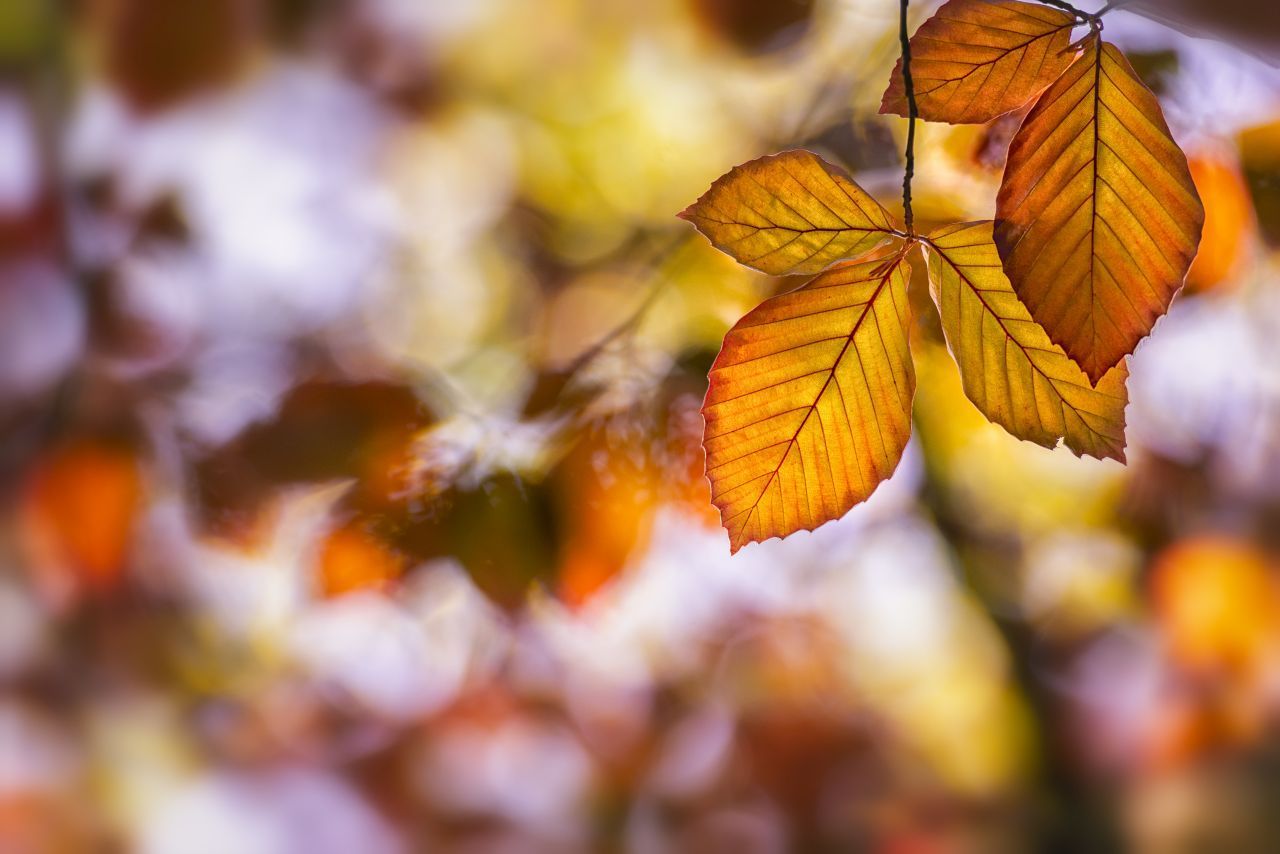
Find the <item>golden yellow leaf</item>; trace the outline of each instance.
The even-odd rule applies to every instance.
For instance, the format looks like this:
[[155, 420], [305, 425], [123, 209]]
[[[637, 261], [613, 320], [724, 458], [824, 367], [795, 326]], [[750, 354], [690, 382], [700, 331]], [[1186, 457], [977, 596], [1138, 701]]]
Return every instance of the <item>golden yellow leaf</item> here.
[[[911, 38], [911, 69], [919, 117], [927, 120], [954, 123], [983, 123], [1023, 105], [1052, 82], [1071, 64], [1070, 35], [1076, 19], [1065, 11], [1016, 0], [948, 0]], [[909, 111], [900, 59], [881, 102], [880, 112], [907, 116]]]
[[741, 164], [716, 181], [704, 195], [678, 216], [692, 222], [716, 247], [743, 264], [772, 275], [815, 274], [838, 260], [862, 256], [886, 241], [894, 233], [886, 210], [842, 171], [807, 150], [790, 150]]
[[1007, 276], [1031, 315], [1095, 383], [1137, 345], [1167, 309], [1197, 250], [1204, 214], [1183, 153], [1173, 141], [1155, 96], [1143, 85], [1119, 50], [1095, 37], [1089, 40], [1081, 57], [1040, 98], [1013, 139], [998, 200], [994, 236]]
[[1112, 368], [1094, 389], [1085, 375], [1032, 319], [1005, 277], [992, 237], [991, 221], [951, 225], [932, 234], [925, 242], [931, 290], [940, 311], [945, 338], [958, 364], [966, 395], [986, 417], [1015, 436], [1053, 449], [1061, 439], [1076, 454], [1124, 461], [1124, 411], [1127, 400], [1127, 369], [1123, 362]]
[[908, 347], [907, 265], [902, 251], [893, 256], [837, 266], [792, 292], [768, 299], [732, 327], [710, 373], [710, 385], [703, 408], [708, 479], [734, 552], [745, 543], [812, 529], [843, 514], [865, 498], [894, 471], [908, 439], [915, 378]]

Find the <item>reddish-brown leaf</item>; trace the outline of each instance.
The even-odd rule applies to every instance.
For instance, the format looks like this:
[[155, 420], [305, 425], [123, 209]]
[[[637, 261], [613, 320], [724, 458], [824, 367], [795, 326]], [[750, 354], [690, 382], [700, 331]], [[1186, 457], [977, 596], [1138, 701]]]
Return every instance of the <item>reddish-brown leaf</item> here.
[[998, 198], [994, 236], [1008, 279], [1033, 317], [1095, 383], [1135, 347], [1168, 307], [1185, 276], [1199, 242], [1204, 215], [1184, 154], [1172, 139], [1155, 96], [1142, 83], [1119, 50], [1095, 37], [1089, 40], [1081, 57], [1043, 94], [1012, 141]]
[[[1016, 0], [949, 0], [911, 37], [911, 68], [919, 117], [927, 120], [954, 123], [983, 123], [1023, 105], [1056, 79], [1071, 64], [1070, 37], [1075, 18], [1062, 10]], [[881, 102], [880, 112], [907, 116], [909, 111], [900, 59]]]

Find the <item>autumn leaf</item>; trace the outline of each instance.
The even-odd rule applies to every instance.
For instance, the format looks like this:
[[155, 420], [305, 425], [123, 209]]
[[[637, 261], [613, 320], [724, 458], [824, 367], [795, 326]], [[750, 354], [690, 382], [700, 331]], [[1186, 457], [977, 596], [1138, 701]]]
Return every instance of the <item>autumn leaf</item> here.
[[841, 171], [809, 151], [793, 150], [752, 160], [731, 170], [679, 216], [693, 223], [719, 249], [741, 263], [772, 275], [815, 274], [841, 259], [861, 257], [889, 239], [894, 234], [888, 215], [879, 203]]
[[707, 475], [734, 552], [746, 543], [813, 529], [840, 516], [867, 497], [894, 471], [909, 437], [915, 377], [908, 349], [907, 264], [902, 251], [891, 257], [837, 266], [794, 291], [766, 300], [732, 327], [712, 368], [704, 408]]
[[992, 237], [991, 221], [951, 225], [931, 235], [925, 243], [931, 289], [941, 315], [944, 334], [959, 367], [965, 393], [986, 417], [1015, 436], [1053, 449], [1062, 440], [1076, 454], [1124, 461], [1124, 417], [1127, 371], [1123, 362], [1110, 370], [1095, 389], [1081, 371], [1032, 319], [1005, 277]]
[[[984, 123], [1023, 105], [1052, 82], [1071, 64], [1070, 35], [1076, 19], [1065, 11], [1016, 0], [949, 0], [911, 37], [911, 69], [919, 117], [927, 120], [954, 123]], [[881, 102], [880, 112], [907, 116], [909, 111], [900, 59]]]
[[1012, 141], [998, 198], [994, 237], [1007, 276], [1031, 315], [1095, 383], [1135, 347], [1167, 308], [1185, 276], [1198, 245], [1204, 214], [1183, 153], [1172, 139], [1155, 96], [1140, 81], [1123, 55], [1112, 45], [1090, 38], [1081, 57], [1041, 96]]

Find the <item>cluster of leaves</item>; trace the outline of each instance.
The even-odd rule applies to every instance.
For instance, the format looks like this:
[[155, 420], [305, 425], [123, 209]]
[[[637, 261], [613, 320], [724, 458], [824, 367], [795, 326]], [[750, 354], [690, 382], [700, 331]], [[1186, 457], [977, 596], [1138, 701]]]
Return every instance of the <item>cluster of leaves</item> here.
[[[815, 275], [800, 288], [765, 301], [732, 327], [712, 368], [704, 409], [707, 476], [733, 548], [814, 527], [843, 515], [893, 473], [908, 440], [915, 380], [909, 345], [908, 285], [913, 248], [922, 248], [945, 337], [960, 370], [965, 392], [983, 414], [1018, 438], [1053, 448], [1061, 441], [1077, 454], [1124, 461], [1125, 358], [1167, 310], [1196, 253], [1205, 216], [1183, 153], [1172, 139], [1158, 102], [1117, 48], [1102, 39], [1101, 16], [1014, 0], [948, 0], [912, 37], [883, 97], [881, 112], [952, 123], [986, 122], [1035, 100], [1010, 145], [994, 221], [954, 224], [924, 236], [913, 229], [907, 193], [905, 229], [842, 171], [803, 149], [764, 157], [732, 169], [681, 215], [736, 261], [771, 275]], [[1089, 31], [1075, 42], [1071, 34], [1082, 25]]]

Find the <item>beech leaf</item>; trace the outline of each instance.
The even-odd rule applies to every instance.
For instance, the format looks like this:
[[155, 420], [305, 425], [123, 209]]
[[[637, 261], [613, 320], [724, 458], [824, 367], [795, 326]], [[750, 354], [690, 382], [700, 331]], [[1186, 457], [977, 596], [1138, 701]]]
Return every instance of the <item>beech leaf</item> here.
[[992, 237], [991, 221], [951, 225], [931, 234], [925, 243], [931, 292], [938, 306], [947, 343], [958, 364], [965, 394], [987, 418], [1017, 437], [1052, 449], [1062, 440], [1076, 454], [1123, 461], [1127, 370], [1123, 362], [1109, 370], [1095, 389], [1080, 368], [1035, 323], [1014, 292], [1003, 271]]
[[791, 292], [764, 301], [732, 327], [710, 372], [710, 383], [703, 409], [707, 476], [734, 552], [746, 543], [811, 529], [841, 516], [868, 496], [894, 471], [908, 440], [915, 376], [908, 348], [907, 263], [901, 250], [892, 257], [839, 265]]
[[884, 208], [841, 170], [808, 151], [794, 149], [741, 164], [716, 181], [704, 195], [678, 216], [692, 222], [716, 247], [743, 264], [772, 275], [815, 274], [838, 260], [864, 255], [893, 237], [891, 222]]
[[1095, 383], [1137, 345], [1167, 308], [1185, 276], [1200, 239], [1204, 214], [1182, 150], [1174, 143], [1155, 96], [1144, 86], [1119, 50], [1095, 37], [1088, 40], [1083, 54], [1039, 99], [1012, 140], [997, 204], [994, 238], [1009, 282], [1032, 316]]
[[[1016, 0], [949, 0], [923, 23], [911, 39], [911, 68], [919, 117], [931, 121], [955, 123], [984, 123], [1024, 105], [1071, 65], [1070, 35], [1076, 19], [1062, 10]], [[907, 117], [908, 107], [901, 59], [893, 71], [879, 111]]]

